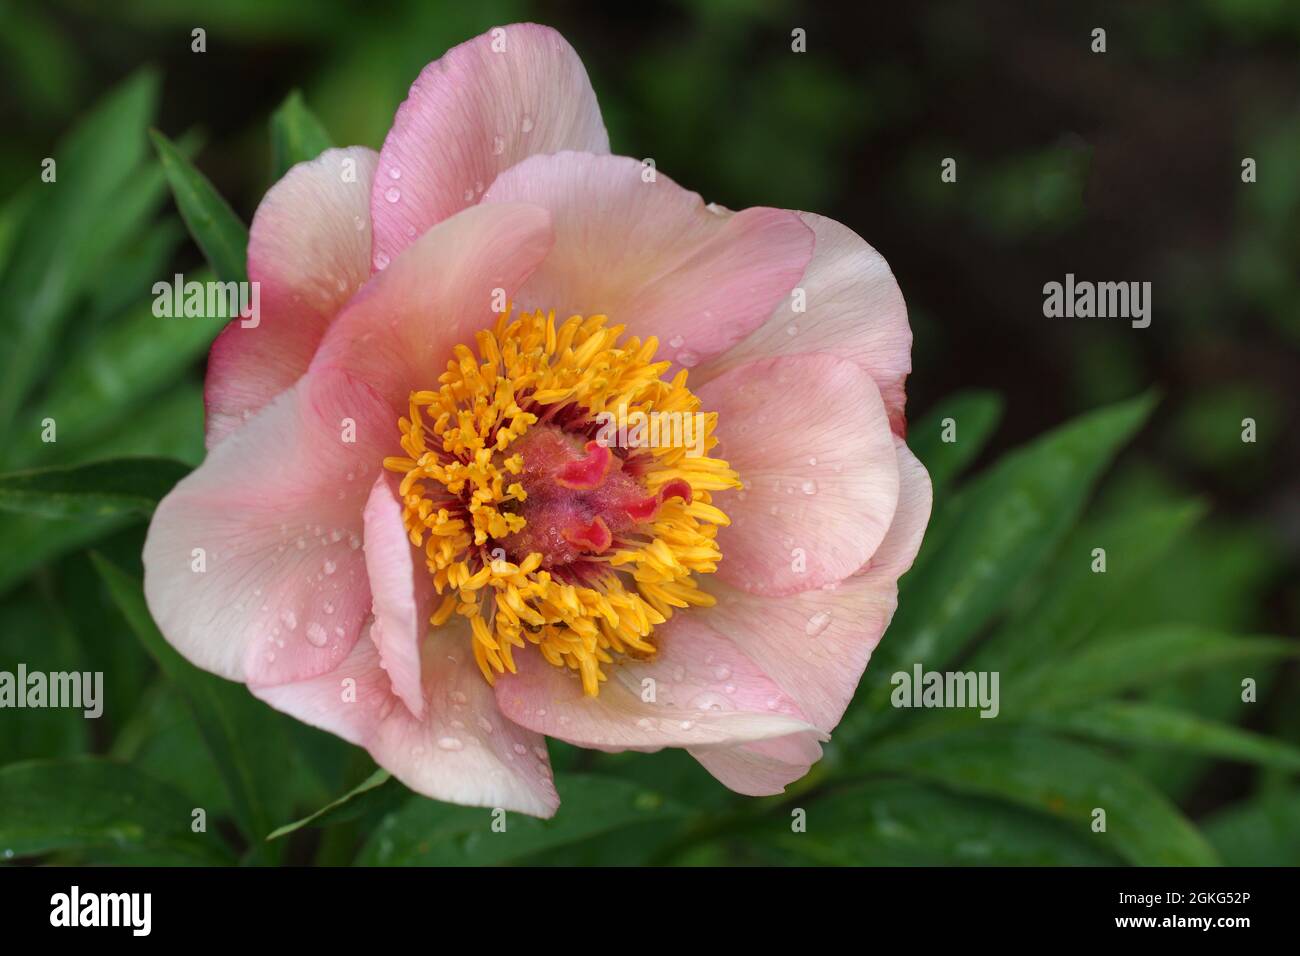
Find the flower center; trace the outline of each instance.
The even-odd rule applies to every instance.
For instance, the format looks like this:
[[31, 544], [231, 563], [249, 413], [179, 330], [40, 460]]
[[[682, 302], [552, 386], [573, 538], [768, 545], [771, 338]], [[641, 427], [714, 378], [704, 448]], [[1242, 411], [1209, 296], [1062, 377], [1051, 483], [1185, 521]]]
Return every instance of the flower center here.
[[577, 671], [587, 694], [596, 695], [615, 654], [646, 658], [656, 651], [652, 630], [679, 609], [715, 603], [697, 584], [694, 575], [712, 573], [721, 557], [715, 533], [729, 518], [712, 503], [711, 492], [741, 486], [727, 462], [709, 457], [717, 414], [703, 413], [682, 372], [665, 381], [670, 362], [654, 362], [656, 339], [619, 341], [623, 326], [605, 327], [605, 316], [573, 316], [557, 327], [554, 316], [539, 311], [510, 320], [508, 311], [493, 328], [476, 334], [477, 352], [459, 344], [436, 389], [411, 393], [408, 416], [398, 421], [405, 456], [385, 458], [384, 467], [400, 473], [404, 523], [414, 544], [423, 548], [436, 592], [443, 597], [430, 621], [441, 625], [457, 612], [470, 620], [475, 658], [487, 681], [516, 668], [512, 651], [532, 642], [549, 663]]

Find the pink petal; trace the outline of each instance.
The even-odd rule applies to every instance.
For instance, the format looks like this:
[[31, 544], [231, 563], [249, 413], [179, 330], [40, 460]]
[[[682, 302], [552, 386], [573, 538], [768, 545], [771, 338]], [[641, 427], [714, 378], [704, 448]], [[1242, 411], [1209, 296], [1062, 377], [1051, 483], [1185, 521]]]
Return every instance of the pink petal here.
[[[793, 701], [731, 643], [704, 625], [699, 616], [687, 611], [654, 631], [660, 650], [649, 663], [623, 659], [605, 669], [609, 677], [596, 697], [585, 696], [576, 674], [550, 665], [531, 647], [516, 654], [518, 673], [497, 678], [496, 698], [503, 713], [518, 724], [580, 746], [606, 750], [655, 750], [667, 746], [697, 746], [758, 740], [812, 730]], [[642, 699], [653, 691], [653, 701]]]
[[261, 200], [250, 230], [248, 257], [249, 280], [259, 284], [259, 313], [256, 326], [244, 327], [242, 318], [233, 320], [213, 342], [205, 385], [208, 448], [214, 445], [291, 385], [305, 372], [328, 324], [340, 308], [369, 276], [370, 227], [369, 193], [379, 155], [363, 147], [328, 150], [317, 159], [294, 166]]
[[373, 601], [374, 624], [370, 630], [379, 652], [380, 666], [388, 673], [394, 692], [417, 719], [422, 717], [425, 705], [421, 682], [420, 645], [428, 629], [434, 596], [431, 579], [420, 556], [410, 542], [402, 517], [402, 503], [397, 496], [398, 478], [390, 472], [380, 476], [375, 482], [364, 511], [365, 533], [364, 542], [365, 560]]
[[392, 260], [428, 228], [477, 202], [498, 174], [531, 155], [569, 149], [608, 153], [608, 140], [594, 94], [580, 59], [563, 37], [548, 27], [525, 23], [497, 28], [456, 47], [422, 71], [399, 110], [383, 146], [371, 203], [375, 229], [374, 254], [379, 261]]
[[168, 640], [193, 664], [230, 679], [254, 683], [274, 683], [303, 679], [331, 670], [351, 651], [371, 604], [361, 540], [363, 507], [383, 456], [391, 452], [397, 437], [394, 413], [365, 385], [335, 371], [306, 376], [245, 425], [211, 450], [205, 462], [162, 501], [154, 514], [144, 549], [145, 593], [153, 617]]
[[623, 157], [562, 153], [550, 156], [534, 156], [502, 174], [485, 195], [484, 202], [519, 201], [541, 204], [553, 213], [556, 237], [555, 249], [520, 292], [517, 304], [527, 308], [555, 309], [558, 316], [604, 313], [637, 336], [659, 336], [662, 356], [688, 368], [722, 353], [761, 326], [798, 280], [812, 255], [813, 234], [792, 212], [758, 207], [722, 217], [709, 210], [697, 194], [686, 191], [659, 172], [647, 183], [641, 162]]
[[717, 412], [719, 445], [711, 454], [727, 459], [745, 484], [744, 492], [719, 492], [714, 502], [731, 516], [732, 526], [719, 529], [718, 540], [723, 555], [717, 578], [753, 593], [792, 594], [833, 584], [858, 570], [873, 554], [888, 530], [899, 496], [898, 461], [883, 404], [871, 377], [848, 361], [820, 354], [762, 359], [730, 370], [698, 390], [704, 408]]
[[[810, 213], [799, 213], [800, 218], [816, 233], [816, 247], [803, 277], [795, 284], [796, 294], [786, 297], [765, 324], [742, 343], [693, 377], [696, 386], [731, 368], [765, 356], [826, 352], [854, 361], [871, 375], [880, 390], [894, 432], [904, 434], [905, 381], [911, 369], [910, 353], [912, 338], [903, 297], [886, 260], [851, 229], [833, 220]], [[800, 289], [803, 294], [801, 304], [795, 296]], [[806, 311], [793, 311], [800, 304]]]
[[258, 696], [276, 708], [366, 748], [375, 760], [410, 788], [429, 797], [465, 805], [501, 808], [541, 817], [552, 817], [560, 802], [552, 781], [545, 739], [504, 719], [499, 713], [491, 690], [473, 662], [468, 628], [454, 622], [430, 634], [423, 648], [424, 717], [417, 720], [393, 693], [373, 641], [361, 640], [336, 670], [298, 683], [252, 689]]
[[889, 623], [897, 603], [897, 581], [915, 559], [930, 514], [931, 486], [925, 469], [901, 441], [895, 438], [902, 481], [898, 507], [886, 537], [865, 569], [828, 590], [817, 589], [785, 597], [758, 596], [712, 582], [708, 586], [719, 603], [709, 611], [709, 625], [727, 635], [793, 699], [817, 728], [828, 733], [837, 725], [853, 695], [869, 659]]
[[312, 368], [339, 367], [372, 386], [396, 408], [406, 409], [411, 390], [436, 387], [456, 344], [473, 342], [473, 332], [491, 325], [500, 317], [492, 307], [505, 302], [545, 256], [551, 245], [550, 216], [538, 206], [504, 204], [471, 207], [430, 229], [356, 295], [330, 327], [312, 363]]
[[770, 796], [784, 792], [785, 787], [804, 776], [813, 764], [822, 758], [822, 748], [815, 733], [805, 732], [784, 737], [727, 747], [692, 748], [689, 752], [717, 779], [732, 790], [750, 796]]

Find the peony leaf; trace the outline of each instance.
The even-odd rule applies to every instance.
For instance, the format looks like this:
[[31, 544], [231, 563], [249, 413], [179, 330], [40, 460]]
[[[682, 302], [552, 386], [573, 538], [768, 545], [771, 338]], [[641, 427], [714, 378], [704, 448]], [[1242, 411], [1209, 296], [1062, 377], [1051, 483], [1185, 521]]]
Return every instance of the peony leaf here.
[[1275, 637], [1239, 636], [1189, 625], [1173, 624], [1111, 634], [1092, 642], [1073, 655], [1045, 660], [1038, 668], [1002, 688], [1003, 695], [1020, 714], [1034, 709], [1057, 710], [1112, 697], [1133, 690], [1140, 690], [1184, 674], [1210, 670], [1238, 662], [1275, 660], [1300, 653], [1294, 642]]
[[391, 809], [409, 797], [410, 793], [384, 769], [377, 769], [358, 785], [320, 809], [305, 817], [277, 828], [265, 837], [268, 841], [278, 839], [305, 827], [323, 827], [345, 822], [377, 809]]
[[160, 458], [121, 458], [68, 467], [57, 467], [0, 475], [0, 509], [52, 518], [99, 518], [123, 515], [148, 516], [174, 485], [190, 471], [189, 466], [173, 460]]
[[271, 116], [270, 125], [273, 181], [278, 181], [295, 164], [313, 159], [334, 145], [329, 135], [317, 117], [308, 109], [299, 90], [293, 90]]
[[35, 198], [24, 220], [22, 241], [15, 244], [0, 284], [0, 333], [6, 344], [0, 364], [0, 440], [5, 438], [25, 397], [44, 369], [73, 305], [104, 258], [149, 216], [161, 194], [161, 180], [141, 168], [146, 156], [145, 130], [156, 105], [158, 81], [154, 73], [142, 70], [111, 93], [54, 150], [53, 181], [34, 182]]
[[151, 130], [150, 135], [153, 141], [182, 217], [192, 237], [200, 248], [219, 281], [247, 281], [246, 265], [248, 238], [248, 230], [204, 175], [195, 168], [175, 145], [157, 130]]
[[140, 582], [101, 556], [93, 554], [92, 559], [118, 607], [145, 648], [157, 662], [165, 675], [184, 693], [229, 794], [236, 820], [247, 838], [255, 844], [273, 828], [273, 819], [287, 817], [291, 811], [291, 791], [284, 783], [285, 755], [290, 752], [282, 718], [255, 698], [243, 686], [203, 672], [183, 659], [166, 641], [151, 618], [144, 599]]
[[976, 458], [994, 432], [1002, 416], [1003, 400], [997, 393], [983, 390], [968, 390], [948, 396], [918, 421], [908, 426], [907, 437], [909, 447], [929, 472], [937, 499], [953, 479]]
[[626, 781], [593, 775], [557, 775], [557, 784], [563, 803], [553, 820], [541, 820], [518, 813], [505, 815], [505, 832], [493, 832], [494, 815], [491, 809], [452, 805], [417, 797], [382, 820], [360, 853], [357, 864], [392, 866], [468, 865], [496, 865], [519, 862], [535, 854], [595, 838], [630, 825], [684, 816], [685, 807], [667, 800], [658, 793]]
[[96, 862], [211, 865], [232, 863], [234, 858], [214, 827], [197, 833], [192, 830], [192, 801], [173, 789], [128, 765], [101, 758], [78, 757], [20, 762], [0, 769], [0, 856], [21, 858], [59, 851], [83, 852]]
[[1149, 395], [1086, 414], [1015, 451], [976, 478], [929, 531], [916, 565], [901, 585], [898, 611], [868, 670], [863, 684], [871, 689], [858, 713], [840, 733], [851, 738], [862, 733], [861, 722], [876, 719], [887, 713], [891, 674], [919, 663], [929, 669], [940, 669], [999, 612], [1015, 588], [1052, 552], [1072, 526], [1098, 475], [1147, 417], [1155, 400]]
[[803, 833], [792, 833], [786, 825], [774, 830], [768, 823], [747, 833], [752, 839], [772, 845], [808, 864], [849, 866], [880, 865], [925, 866], [939, 865], [1054, 866], [1113, 865], [1120, 861], [1111, 851], [1059, 822], [991, 799], [956, 795], [929, 785], [889, 778], [850, 786], [813, 801], [806, 812], [816, 823]]
[[[1086, 747], [1040, 731], [1014, 728], [980, 728], [881, 743], [861, 758], [867, 770], [889, 772], [932, 782], [956, 792], [1004, 800], [1061, 819], [1079, 838], [1092, 840], [1101, 848], [1136, 865], [1215, 865], [1216, 852], [1176, 807], [1149, 782], [1123, 765]], [[1105, 831], [1096, 832], [1097, 810], [1105, 811]]]
[[1284, 742], [1163, 706], [1122, 701], [1107, 701], [1034, 718], [1034, 723], [1052, 730], [1089, 737], [1103, 742], [1174, 749], [1264, 766], [1292, 773], [1300, 771], [1300, 749]]

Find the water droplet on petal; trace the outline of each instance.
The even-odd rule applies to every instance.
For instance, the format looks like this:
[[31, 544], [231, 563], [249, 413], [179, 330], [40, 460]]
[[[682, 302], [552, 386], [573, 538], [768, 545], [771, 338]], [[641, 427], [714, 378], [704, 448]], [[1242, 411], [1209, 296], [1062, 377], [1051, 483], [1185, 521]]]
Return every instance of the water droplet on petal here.
[[328, 636], [323, 626], [316, 622], [313, 622], [308, 625], [306, 632], [306, 637], [309, 643], [317, 647], [322, 647], [328, 642]]
[[527, 133], [533, 129], [534, 122], [530, 115], [524, 115], [522, 119], [521, 126], [522, 132]]
[[463, 749], [464, 744], [459, 738], [447, 736], [439, 739], [436, 745], [441, 749], [447, 751], [458, 751]]
[[391, 187], [384, 192], [384, 195], [386, 200], [390, 203], [397, 203], [400, 199], [400, 190], [395, 187]]
[[390, 259], [385, 253], [380, 252], [375, 255], [373, 259], [373, 264], [375, 269], [381, 271], [385, 269], [389, 265]]
[[505, 146], [505, 142], [504, 138], [500, 136], [496, 136], [493, 140], [493, 155], [500, 155], [504, 152]]
[[676, 362], [686, 368], [694, 368], [700, 361], [700, 356], [695, 352], [688, 350], [683, 350], [676, 355]]
[[806, 634], [812, 638], [824, 632], [831, 622], [831, 616], [830, 612], [824, 611], [819, 611], [808, 619], [805, 629]]
[[818, 487], [814, 480], [809, 479], [804, 481], [801, 486], [801, 489], [805, 495], [814, 495], [817, 493]]
[[401, 172], [400, 167], [394, 166], [389, 169], [388, 174], [393, 180], [397, 180], [401, 178]]

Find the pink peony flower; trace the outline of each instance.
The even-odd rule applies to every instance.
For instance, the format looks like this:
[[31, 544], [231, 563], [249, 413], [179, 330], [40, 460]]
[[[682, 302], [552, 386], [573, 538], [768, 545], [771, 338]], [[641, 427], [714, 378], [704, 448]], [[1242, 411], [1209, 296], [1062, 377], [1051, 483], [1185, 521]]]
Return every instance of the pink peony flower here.
[[911, 337], [903, 300], [885, 260], [846, 226], [816, 215], [760, 207], [736, 212], [709, 205], [640, 161], [612, 156], [591, 85], [574, 50], [551, 28], [521, 23], [459, 45], [419, 75], [381, 150], [335, 149], [295, 167], [265, 195], [252, 224], [247, 270], [261, 286], [262, 321], [251, 329], [234, 320], [212, 347], [206, 383], [208, 459], [158, 506], [144, 550], [146, 599], [166, 638], [194, 664], [247, 686], [270, 705], [361, 746], [409, 787], [434, 798], [550, 816], [559, 806], [543, 737], [603, 750], [685, 748], [724, 784], [744, 794], [776, 794], [818, 760], [895, 608], [897, 579], [912, 563], [930, 513], [930, 479], [902, 441]]

